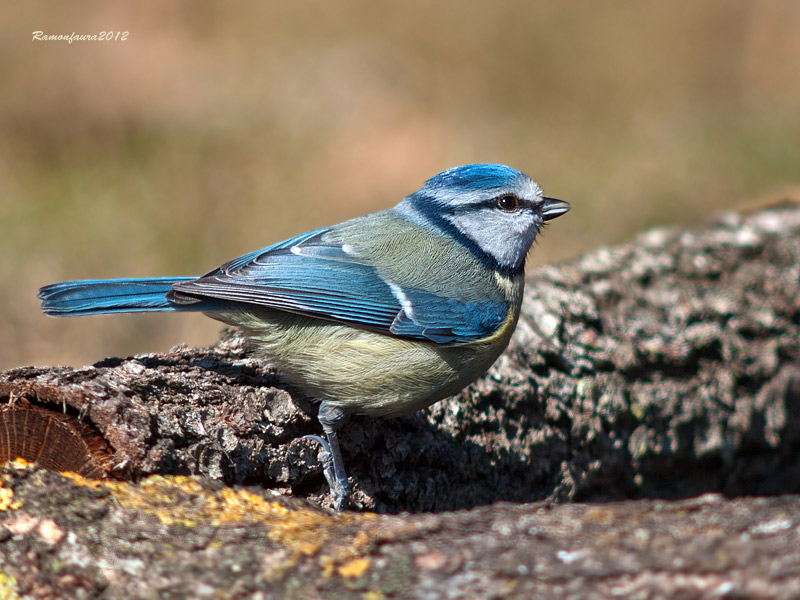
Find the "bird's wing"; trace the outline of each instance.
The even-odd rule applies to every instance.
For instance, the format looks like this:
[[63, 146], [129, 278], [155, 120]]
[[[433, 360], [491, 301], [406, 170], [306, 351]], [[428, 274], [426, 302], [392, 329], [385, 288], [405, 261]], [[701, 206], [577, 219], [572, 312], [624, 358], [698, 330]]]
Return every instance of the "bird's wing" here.
[[493, 300], [464, 302], [383, 278], [376, 267], [359, 260], [346, 244], [340, 244], [324, 239], [328, 229], [319, 229], [238, 258], [195, 280], [176, 283], [169, 297], [172, 302], [184, 305], [210, 298], [220, 299], [270, 308], [363, 327], [393, 336], [431, 341], [440, 344], [463, 343], [483, 338], [495, 332], [506, 318], [508, 310], [507, 303]]

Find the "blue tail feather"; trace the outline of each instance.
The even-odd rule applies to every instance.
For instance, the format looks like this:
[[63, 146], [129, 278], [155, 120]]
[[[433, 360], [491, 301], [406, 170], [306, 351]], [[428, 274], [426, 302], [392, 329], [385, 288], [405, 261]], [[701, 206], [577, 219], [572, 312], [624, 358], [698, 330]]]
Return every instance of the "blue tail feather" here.
[[193, 277], [173, 277], [169, 278], [98, 280], [70, 281], [53, 284], [40, 289], [38, 296], [42, 303], [42, 309], [46, 314], [56, 316], [81, 316], [97, 314], [169, 311], [206, 310], [211, 307], [202, 302], [188, 306], [183, 306], [172, 303], [165, 296], [172, 288], [173, 284], [193, 280]]

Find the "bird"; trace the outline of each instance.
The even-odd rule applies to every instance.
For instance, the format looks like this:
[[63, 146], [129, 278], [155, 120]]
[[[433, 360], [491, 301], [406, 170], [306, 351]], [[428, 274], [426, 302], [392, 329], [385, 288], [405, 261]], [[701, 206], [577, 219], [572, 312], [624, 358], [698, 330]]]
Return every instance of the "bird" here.
[[320, 458], [336, 511], [346, 509], [352, 492], [339, 443], [339, 429], [351, 413], [390, 417], [413, 413], [457, 393], [485, 373], [504, 351], [517, 324], [523, 297], [525, 257], [545, 223], [569, 211], [570, 203], [545, 196], [538, 185], [524, 173], [500, 164], [474, 164], [455, 167], [437, 174], [394, 207], [305, 233], [234, 259], [200, 277], [178, 277], [69, 281], [43, 286], [38, 294], [43, 312], [54, 317], [161, 311], [198, 311], [242, 330], [255, 350], [266, 356], [290, 381], [319, 402], [317, 419], [325, 436], [304, 436], [321, 444]]

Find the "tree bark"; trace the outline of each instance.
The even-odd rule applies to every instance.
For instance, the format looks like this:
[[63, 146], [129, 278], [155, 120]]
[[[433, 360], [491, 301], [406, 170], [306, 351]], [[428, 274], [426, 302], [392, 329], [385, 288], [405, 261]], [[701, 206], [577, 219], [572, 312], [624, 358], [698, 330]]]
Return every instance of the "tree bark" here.
[[[703, 231], [655, 230], [622, 247], [601, 249], [569, 264], [531, 270], [518, 330], [509, 348], [488, 374], [460, 394], [409, 417], [380, 421], [357, 416], [343, 428], [342, 443], [356, 510], [384, 513], [464, 510], [450, 514], [377, 517], [371, 514], [329, 515], [296, 499], [272, 498], [269, 492], [220, 487], [251, 484], [324, 505], [328, 499], [315, 444], [298, 438], [319, 431], [312, 401], [288, 386], [266, 359], [250, 354], [242, 337], [229, 331], [215, 347], [107, 359], [88, 368], [21, 368], [0, 375], [0, 447], [26, 441], [23, 457], [106, 481], [92, 484], [22, 467], [7, 467], [0, 499], [0, 551], [4, 572], [24, 594], [43, 586], [55, 597], [66, 593], [62, 578], [85, 595], [123, 596], [124, 586], [134, 585], [135, 595], [186, 597], [179, 582], [246, 596], [256, 590], [305, 597], [381, 593], [386, 597], [437, 597], [436, 590], [465, 590], [465, 597], [581, 596], [582, 585], [661, 596], [688, 589], [696, 596], [737, 593], [768, 597], [798, 595], [798, 498], [725, 500], [721, 495], [677, 503], [647, 501], [591, 505], [530, 503], [544, 501], [596, 502], [639, 498], [680, 499], [713, 492], [729, 496], [791, 494], [800, 488], [800, 205], [787, 203], [748, 214], [725, 214]], [[308, 525], [320, 540], [308, 554], [286, 540]], [[244, 581], [233, 574], [235, 548], [242, 548], [241, 569], [257, 569]], [[147, 479], [150, 474], [201, 475], [202, 479]], [[70, 448], [69, 464], [51, 456], [50, 448]], [[51, 546], [40, 546], [48, 535], [60, 538]], [[54, 563], [75, 567], [56, 574]], [[499, 501], [530, 504], [510, 508]]]
[[800, 593], [800, 497], [748, 498], [729, 500], [715, 494], [677, 502], [649, 500], [591, 504], [502, 503], [465, 511], [394, 516], [349, 512], [334, 514], [297, 499], [258, 488], [231, 488], [211, 479], [151, 477], [138, 484], [108, 480], [102, 482], [14, 465], [0, 470], [4, 492], [1, 544], [0, 591], [11, 590], [6, 597], [59, 598], [354, 598], [595, 598], [599, 597], [694, 598], [796, 598]]

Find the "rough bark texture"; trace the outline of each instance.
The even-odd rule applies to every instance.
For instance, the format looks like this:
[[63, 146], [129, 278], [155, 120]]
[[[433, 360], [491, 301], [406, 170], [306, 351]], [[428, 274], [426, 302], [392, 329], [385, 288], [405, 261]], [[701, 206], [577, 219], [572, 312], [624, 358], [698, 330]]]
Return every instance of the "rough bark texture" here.
[[[220, 504], [250, 492], [221, 490], [222, 483], [266, 486], [323, 504], [328, 500], [314, 444], [297, 438], [318, 431], [312, 402], [284, 384], [265, 359], [251, 356], [239, 335], [229, 333], [217, 346], [106, 360], [87, 368], [22, 368], [0, 375], [0, 402], [14, 402], [16, 419], [27, 404], [67, 414], [95, 431], [103, 442], [88, 444], [114, 478], [97, 488], [51, 474], [10, 468], [6, 474], [6, 512], [0, 513], [3, 571], [28, 593], [41, 583], [60, 595], [50, 559], [67, 546], [57, 564], [106, 564], [72, 577], [83, 594], [116, 594], [142, 563], [162, 578], [140, 594], [183, 597], [177, 572], [195, 569], [194, 584], [248, 595], [277, 568], [281, 576], [264, 593], [327, 596], [325, 581], [342, 594], [433, 597], [444, 588], [487, 597], [537, 590], [549, 596], [577, 594], [587, 585], [667, 595], [685, 588], [698, 595], [748, 594], [792, 597], [799, 575], [797, 498], [677, 503], [646, 502], [589, 506], [496, 506], [437, 516], [326, 515], [304, 505], [288, 512], [280, 527], [240, 499], [234, 526], [217, 515], [193, 516], [194, 503]], [[800, 207], [789, 203], [746, 215], [727, 214], [704, 231], [656, 230], [623, 247], [600, 250], [570, 264], [531, 271], [521, 320], [511, 346], [490, 372], [462, 393], [411, 417], [382, 421], [357, 416], [342, 429], [344, 457], [355, 488], [354, 508], [387, 513], [466, 509], [502, 501], [601, 501], [630, 498], [678, 499], [714, 491], [730, 496], [797, 493], [800, 483]], [[285, 527], [300, 528], [306, 517], [319, 522], [320, 547], [308, 555], [273, 539]], [[226, 580], [208, 557], [239, 547], [262, 576]], [[180, 518], [166, 524], [154, 497], [127, 506], [118, 496], [132, 497], [155, 485], [190, 489], [166, 493]], [[291, 586], [320, 576], [324, 558], [360, 542], [366, 540], [308, 588]], [[43, 522], [71, 533], [46, 550], [35, 545]], [[154, 474], [200, 474], [219, 483], [142, 479]], [[334, 576], [340, 566], [363, 559], [370, 563], [358, 576]], [[321, 532], [344, 524], [354, 531], [348, 543]], [[125, 540], [138, 533], [153, 544], [147, 555]], [[410, 532], [389, 541], [366, 526]], [[118, 538], [133, 564], [113, 558], [119, 551], [107, 536]], [[436, 541], [427, 551], [413, 549], [435, 533]], [[387, 589], [379, 573], [390, 573], [398, 581]], [[91, 496], [80, 527], [73, 521]], [[219, 499], [198, 501], [191, 490]], [[387, 557], [406, 556], [401, 569]]]
[[728, 501], [715, 494], [678, 502], [652, 500], [595, 504], [498, 504], [467, 511], [398, 516], [357, 513], [332, 514], [300, 500], [259, 489], [226, 488], [220, 481], [153, 477], [140, 484], [95, 481], [13, 466], [1, 470], [5, 515], [0, 526], [0, 543], [3, 547], [0, 591], [37, 598], [368, 598], [624, 598], [797, 598], [800, 594], [800, 497], [752, 498]]

